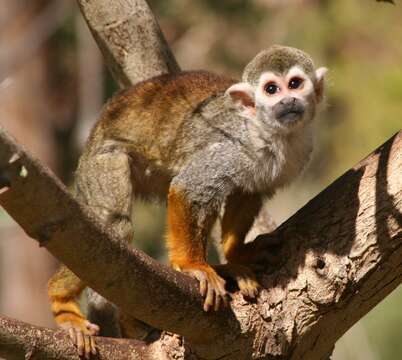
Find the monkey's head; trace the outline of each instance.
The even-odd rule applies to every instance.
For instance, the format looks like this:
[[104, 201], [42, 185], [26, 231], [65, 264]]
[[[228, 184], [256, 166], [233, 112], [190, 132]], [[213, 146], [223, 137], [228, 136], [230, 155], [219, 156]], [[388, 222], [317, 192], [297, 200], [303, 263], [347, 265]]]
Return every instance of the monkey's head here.
[[316, 70], [310, 56], [298, 49], [284, 46], [275, 45], [261, 52], [246, 66], [243, 73], [242, 82], [232, 85], [226, 92], [239, 108], [242, 115], [253, 121], [257, 121], [264, 127], [277, 132], [289, 132], [298, 127], [311, 122], [314, 117], [316, 106], [322, 101], [324, 88], [324, 76], [327, 71], [324, 67]]

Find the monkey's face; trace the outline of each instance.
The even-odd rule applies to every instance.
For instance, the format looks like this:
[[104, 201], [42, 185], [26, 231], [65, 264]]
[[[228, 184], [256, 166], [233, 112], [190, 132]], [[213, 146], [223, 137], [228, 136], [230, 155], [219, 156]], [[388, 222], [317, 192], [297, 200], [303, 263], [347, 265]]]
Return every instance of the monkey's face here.
[[312, 80], [298, 67], [294, 67], [285, 74], [279, 75], [272, 72], [265, 72], [260, 77], [255, 94], [255, 105], [259, 120], [270, 126], [281, 128], [291, 128], [305, 121], [310, 121], [314, 114], [315, 101], [314, 94], [314, 85]]
[[257, 86], [253, 86], [247, 83], [238, 83], [229, 88], [227, 92], [237, 104], [241, 115], [244, 116], [270, 131], [281, 132], [289, 132], [312, 121], [314, 117], [316, 105], [322, 100], [323, 94], [323, 86], [324, 76], [326, 72], [326, 68], [321, 68], [316, 71], [314, 80], [310, 77], [298, 66], [294, 66], [287, 71], [281, 74], [269, 71], [262, 73], [259, 78]]

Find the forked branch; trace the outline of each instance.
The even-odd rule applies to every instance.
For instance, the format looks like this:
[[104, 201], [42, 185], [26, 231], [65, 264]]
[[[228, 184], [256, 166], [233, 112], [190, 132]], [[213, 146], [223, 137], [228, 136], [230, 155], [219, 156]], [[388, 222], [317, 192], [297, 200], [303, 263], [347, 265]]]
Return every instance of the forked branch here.
[[[196, 282], [158, 263], [138, 250], [130, 249], [100, 224], [86, 208], [77, 203], [57, 178], [0, 129], [0, 203], [31, 237], [35, 239], [97, 291], [118, 305], [121, 310], [157, 328], [170, 331], [184, 336], [187, 348], [168, 334], [148, 344], [123, 340], [119, 341], [99, 340], [100, 345], [109, 344], [118, 352], [114, 356], [104, 352], [100, 358], [121, 359], [129, 352], [133, 359], [158, 359], [154, 350], [163, 348], [165, 358], [184, 359], [190, 352], [194, 357], [236, 359], [260, 358], [321, 359], [331, 350], [337, 339], [365, 314], [401, 283], [402, 279], [402, 132], [398, 134], [341, 177], [309, 203], [270, 236], [257, 239], [264, 247], [272, 239], [281, 244], [270, 247], [276, 258], [281, 260], [262, 269], [260, 279], [264, 287], [256, 303], [249, 303], [238, 294], [234, 295], [230, 310], [207, 314], [203, 312]], [[119, 84], [125, 86], [160, 73], [179, 71], [178, 67], [145, 1], [135, 0], [116, 1], [96, 0], [79, 1], [83, 13]], [[71, 359], [63, 335], [50, 330], [38, 329], [4, 318], [0, 322], [0, 357], [15, 349], [15, 358], [20, 359], [31, 350], [21, 343], [34, 344], [39, 358], [54, 358], [47, 346], [56, 339], [65, 359]], [[33, 329], [24, 336], [20, 329]]]

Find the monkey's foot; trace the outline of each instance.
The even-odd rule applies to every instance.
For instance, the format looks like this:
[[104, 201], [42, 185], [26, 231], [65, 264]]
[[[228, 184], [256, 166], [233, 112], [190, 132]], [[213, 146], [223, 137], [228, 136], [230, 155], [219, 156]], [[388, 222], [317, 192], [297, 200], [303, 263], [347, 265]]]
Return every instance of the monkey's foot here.
[[228, 306], [228, 294], [225, 288], [225, 280], [220, 277], [211, 266], [205, 263], [198, 264], [189, 263], [191, 264], [182, 265], [172, 264], [173, 268], [177, 270], [190, 275], [198, 280], [200, 284], [200, 295], [205, 298], [203, 309], [207, 312], [212, 308], [216, 311], [220, 309], [223, 305], [224, 307]]
[[216, 265], [214, 266], [215, 270], [224, 278], [231, 278], [236, 281], [237, 284], [241, 293], [244, 297], [252, 299], [256, 298], [261, 287], [256, 278], [252, 270], [250, 270], [247, 266], [239, 264], [231, 263], [226, 263], [228, 264]]
[[77, 348], [79, 356], [85, 356], [86, 359], [89, 359], [91, 355], [97, 355], [96, 345], [95, 341], [93, 337], [99, 334], [99, 326], [88, 321], [88, 320], [78, 317], [74, 314], [62, 314], [67, 318], [62, 321], [58, 320], [58, 326], [63, 329], [67, 331], [74, 345]]

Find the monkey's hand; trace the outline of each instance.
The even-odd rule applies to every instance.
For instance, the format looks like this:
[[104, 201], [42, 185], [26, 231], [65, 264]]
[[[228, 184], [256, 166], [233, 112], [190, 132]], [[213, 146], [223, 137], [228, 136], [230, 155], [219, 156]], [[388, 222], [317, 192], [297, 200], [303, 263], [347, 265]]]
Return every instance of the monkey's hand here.
[[261, 287], [256, 278], [252, 270], [244, 265], [232, 263], [226, 263], [228, 264], [215, 265], [213, 266], [216, 271], [220, 275], [225, 278], [230, 278], [234, 280], [237, 284], [242, 295], [247, 298], [252, 299], [256, 298]]
[[[70, 312], [66, 310], [66, 312], [61, 312], [55, 315], [55, 320], [60, 328], [67, 331], [75, 347], [77, 348], [79, 356], [85, 356], [86, 360], [90, 358], [91, 354], [95, 355], [97, 354], [95, 341], [93, 337], [99, 334], [99, 326], [90, 322], [80, 313], [73, 311]], [[73, 309], [75, 310], [75, 303]]]
[[189, 263], [184, 265], [172, 264], [174, 269], [190, 275], [198, 280], [200, 284], [200, 295], [205, 298], [203, 308], [206, 312], [213, 308], [216, 312], [223, 305], [224, 307], [228, 306], [228, 294], [225, 288], [225, 280], [219, 276], [213, 268], [206, 263]]

